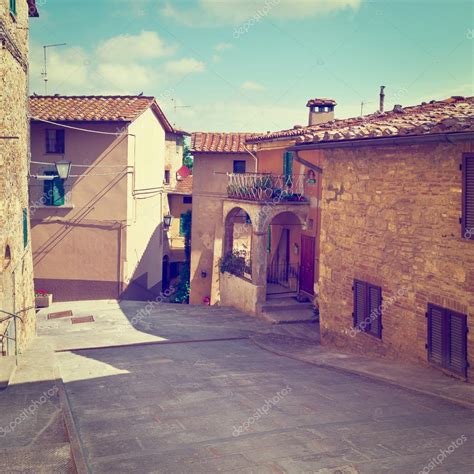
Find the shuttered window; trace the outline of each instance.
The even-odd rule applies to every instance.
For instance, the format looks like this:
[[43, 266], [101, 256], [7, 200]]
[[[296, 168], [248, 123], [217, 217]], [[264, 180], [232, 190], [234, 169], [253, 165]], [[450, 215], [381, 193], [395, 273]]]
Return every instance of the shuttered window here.
[[9, 3], [10, 13], [15, 16], [17, 15], [16, 0], [10, 0]]
[[427, 338], [428, 360], [435, 365], [441, 367], [461, 376], [466, 377], [467, 369], [467, 316], [435, 305], [429, 304], [427, 314]]
[[283, 175], [285, 176], [287, 180], [292, 178], [293, 170], [293, 153], [291, 152], [285, 152], [283, 158]]
[[[58, 177], [56, 177], [51, 180], [45, 180], [43, 187], [43, 195], [44, 205], [55, 206], [59, 206], [64, 205], [65, 199], [64, 180]], [[46, 175], [56, 175], [56, 172], [52, 171], [47, 171], [43, 173]]]
[[463, 177], [462, 175], [463, 182], [462, 205], [462, 234], [464, 239], [474, 240], [474, 154], [464, 154], [462, 167]]
[[46, 143], [46, 153], [63, 154], [65, 153], [65, 131], [62, 129], [46, 129], [45, 133]]
[[353, 324], [355, 328], [380, 338], [382, 337], [382, 313], [381, 309], [382, 301], [382, 288], [364, 281], [354, 280], [353, 290], [354, 298]]
[[22, 212], [22, 220], [23, 234], [23, 238], [24, 248], [26, 248], [28, 244], [28, 211], [25, 207]]

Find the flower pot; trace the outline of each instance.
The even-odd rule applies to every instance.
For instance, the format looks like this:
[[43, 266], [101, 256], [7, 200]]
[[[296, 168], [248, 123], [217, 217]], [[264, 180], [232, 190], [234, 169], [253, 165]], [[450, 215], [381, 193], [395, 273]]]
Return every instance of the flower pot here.
[[53, 296], [52, 294], [43, 294], [45, 295], [41, 295], [35, 296], [35, 307], [38, 308], [43, 308], [48, 307], [52, 304], [52, 300]]

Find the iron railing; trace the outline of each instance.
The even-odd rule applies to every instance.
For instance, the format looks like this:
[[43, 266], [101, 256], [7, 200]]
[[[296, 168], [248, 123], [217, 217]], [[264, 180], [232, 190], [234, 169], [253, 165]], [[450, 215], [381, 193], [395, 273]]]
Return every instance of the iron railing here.
[[267, 270], [267, 283], [276, 284], [291, 291], [299, 291], [299, 267], [297, 264], [281, 263], [272, 263]]
[[291, 202], [307, 202], [304, 196], [305, 180], [305, 175], [275, 175], [267, 173], [229, 173], [228, 178], [227, 193], [228, 197], [236, 199], [263, 202], [267, 202], [271, 201], [276, 204], [280, 202], [284, 203]]

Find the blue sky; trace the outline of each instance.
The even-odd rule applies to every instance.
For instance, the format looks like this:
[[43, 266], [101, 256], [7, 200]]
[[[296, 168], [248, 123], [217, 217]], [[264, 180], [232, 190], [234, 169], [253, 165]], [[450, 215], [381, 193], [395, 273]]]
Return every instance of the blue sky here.
[[386, 85], [386, 108], [392, 108], [395, 103], [409, 105], [453, 95], [473, 95], [473, 49], [474, 43], [473, 2], [461, 0], [432, 1], [348, 0], [196, 0], [192, 1], [128, 0], [37, 0], [41, 18], [31, 20], [30, 92], [43, 93], [42, 69], [43, 45], [66, 42], [66, 46], [48, 49], [48, 93], [73, 94], [137, 94], [154, 95], [172, 122], [189, 131], [262, 131], [283, 129], [307, 122], [306, 100], [316, 97], [334, 98], [337, 102], [336, 116], [340, 118], [358, 115], [364, 101], [364, 114], [377, 110], [379, 86]]

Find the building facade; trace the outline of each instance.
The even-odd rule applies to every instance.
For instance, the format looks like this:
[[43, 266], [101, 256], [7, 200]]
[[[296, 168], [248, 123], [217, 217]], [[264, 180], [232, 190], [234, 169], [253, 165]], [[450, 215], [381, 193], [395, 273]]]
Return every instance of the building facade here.
[[[18, 0], [0, 0], [0, 7], [0, 311], [0, 357], [22, 352], [35, 333], [35, 318], [30, 226], [29, 222], [28, 197], [29, 124], [28, 111], [28, 31], [29, 17], [37, 17], [38, 13], [34, 1]], [[9, 317], [16, 313], [21, 319]]]
[[[162, 292], [163, 229], [165, 168], [167, 150], [176, 150], [176, 143], [167, 146], [167, 141], [175, 140], [179, 134], [169, 123], [153, 97], [137, 96], [33, 96], [31, 100], [32, 118], [32, 175], [40, 177], [30, 179], [30, 193], [32, 214], [32, 233], [36, 288], [53, 293], [54, 299], [59, 301], [72, 300], [114, 298], [147, 299]], [[47, 180], [43, 176], [54, 174], [54, 164], [58, 161], [72, 162], [70, 177], [65, 181], [59, 179]]]
[[[191, 283], [190, 304], [217, 304], [220, 300], [219, 261], [222, 256], [222, 243], [224, 225], [222, 219], [224, 201], [227, 197], [228, 173], [239, 172], [237, 173], [256, 172], [256, 160], [246, 149], [244, 142], [252, 134], [238, 133], [210, 133], [198, 132], [191, 135], [191, 151], [194, 157], [193, 174], [193, 206], [191, 272]], [[252, 151], [255, 147], [249, 146], [248, 150]]]
[[320, 250], [318, 290], [322, 344], [364, 354], [433, 365], [452, 375], [472, 381], [474, 342], [472, 335], [474, 304], [474, 152], [474, 98], [453, 97], [447, 100], [403, 108], [397, 105], [393, 111], [353, 119], [337, 120], [299, 130], [290, 130], [256, 138], [263, 144], [273, 140], [295, 139], [297, 145], [287, 148], [305, 163], [317, 164], [322, 170], [321, 227], [316, 236]]

